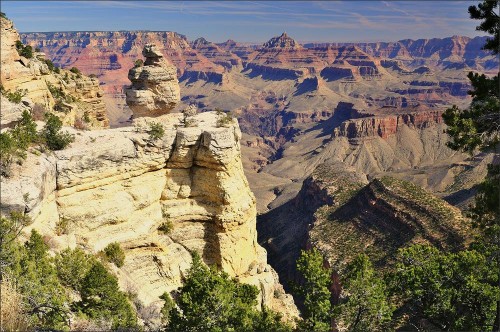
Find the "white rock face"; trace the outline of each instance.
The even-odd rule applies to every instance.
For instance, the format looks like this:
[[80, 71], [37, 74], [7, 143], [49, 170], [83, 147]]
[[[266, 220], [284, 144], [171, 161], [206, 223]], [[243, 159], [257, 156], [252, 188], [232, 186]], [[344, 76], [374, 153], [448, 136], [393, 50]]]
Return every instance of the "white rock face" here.
[[[12, 210], [24, 210], [35, 220], [31, 227], [50, 237], [55, 250], [78, 246], [95, 253], [113, 242], [119, 242], [126, 252], [125, 266], [116, 270], [123, 288], [133, 286], [137, 291], [140, 300], [146, 305], [163, 303], [158, 298], [163, 292], [175, 289], [182, 285], [182, 277], [191, 265], [190, 251], [197, 250], [207, 264], [215, 264], [231, 275], [247, 283], [257, 285], [261, 292], [260, 300], [289, 317], [297, 316], [297, 311], [290, 296], [284, 293], [276, 274], [267, 263], [265, 250], [257, 244], [255, 198], [250, 190], [242, 167], [239, 141], [242, 136], [236, 121], [224, 128], [216, 128], [217, 114], [210, 112], [193, 116], [200, 127], [181, 127], [182, 114], [171, 114], [153, 119], [165, 127], [165, 134], [161, 139], [151, 140], [147, 132], [151, 119], [142, 118], [137, 120], [134, 127], [82, 132], [77, 133], [75, 142], [67, 149], [55, 152], [52, 156], [37, 156], [30, 154], [26, 162], [13, 178], [2, 179], [2, 213]], [[68, 234], [56, 234], [56, 224], [64, 217], [70, 222]], [[157, 229], [164, 223], [172, 224], [172, 229], [167, 235]]]
[[177, 72], [176, 67], [168, 64], [161, 53], [156, 46], [149, 44], [144, 47], [142, 54], [146, 59], [143, 66], [131, 68], [127, 76], [132, 83], [131, 89], [126, 90], [126, 101], [133, 113], [135, 118], [140, 117], [155, 117], [160, 115], [167, 114], [177, 105], [180, 100], [180, 90], [177, 78]]

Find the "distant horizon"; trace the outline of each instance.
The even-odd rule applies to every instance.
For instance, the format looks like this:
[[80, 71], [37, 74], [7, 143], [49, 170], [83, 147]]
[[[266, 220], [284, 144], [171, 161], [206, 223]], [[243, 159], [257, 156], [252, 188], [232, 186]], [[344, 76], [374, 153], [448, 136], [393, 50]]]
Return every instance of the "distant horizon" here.
[[309, 42], [319, 43], [332, 42], [338, 43], [355, 42], [387, 42], [409, 39], [445, 38], [456, 35], [472, 38], [485, 35], [475, 30], [480, 21], [470, 19], [467, 10], [468, 6], [478, 4], [476, 1], [279, 1], [2, 1], [2, 10], [22, 33], [45, 32], [85, 32], [148, 31], [155, 32], [174, 31], [186, 36], [190, 41], [202, 37], [217, 44], [230, 39], [247, 44], [259, 44], [285, 31], [300, 43]]
[[[58, 31], [18, 31], [20, 35], [27, 34], [35, 34], [72, 33], [86, 33], [105, 32], [109, 33], [120, 32], [146, 32], [159, 33], [172, 32], [182, 36], [186, 37], [188, 42], [193, 42], [199, 38], [203, 38], [209, 42], [217, 44], [221, 44], [231, 40], [240, 44], [251, 46], [260, 45], [268, 41], [272, 38], [279, 36], [280, 34], [274, 36], [270, 36], [267, 40], [252, 42], [242, 42], [230, 38], [223, 41], [212, 41], [202, 36], [192, 39], [189, 38], [184, 34], [177, 31], [167, 30], [143, 30], [139, 29], [137, 30], [88, 30]], [[435, 39], [443, 39], [456, 37], [466, 37], [471, 39], [478, 38], [486, 38], [489, 36], [483, 35], [467, 36], [461, 35], [457, 35], [442, 37], [411, 38], [404, 38], [396, 40], [381, 40], [365, 41], [361, 40], [347, 41], [325, 41], [303, 40], [298, 40], [289, 34], [287, 33], [288, 36], [293, 39], [301, 45], [310, 44], [335, 44], [358, 43], [390, 43], [405, 40]]]

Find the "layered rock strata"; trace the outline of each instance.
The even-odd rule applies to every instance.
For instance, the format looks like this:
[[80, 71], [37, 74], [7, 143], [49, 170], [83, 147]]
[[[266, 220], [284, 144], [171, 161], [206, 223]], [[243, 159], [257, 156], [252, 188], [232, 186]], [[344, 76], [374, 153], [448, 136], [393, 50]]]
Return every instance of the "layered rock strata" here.
[[442, 111], [429, 111], [427, 112], [421, 112], [395, 115], [366, 117], [345, 121], [341, 123], [339, 127], [335, 128], [331, 137], [344, 137], [352, 139], [378, 136], [385, 139], [394, 134], [400, 129], [403, 124], [411, 128], [422, 129], [427, 128], [434, 125], [443, 123], [442, 115]]

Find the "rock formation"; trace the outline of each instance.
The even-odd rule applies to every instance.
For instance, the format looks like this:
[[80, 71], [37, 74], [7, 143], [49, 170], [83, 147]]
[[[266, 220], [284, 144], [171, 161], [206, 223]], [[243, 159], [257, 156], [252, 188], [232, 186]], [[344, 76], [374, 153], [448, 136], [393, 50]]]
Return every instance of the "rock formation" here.
[[365, 117], [358, 119], [354, 119], [342, 122], [340, 126], [334, 129], [332, 137], [345, 137], [351, 139], [378, 136], [385, 139], [394, 134], [404, 125], [412, 128], [421, 129], [443, 123], [441, 111], [429, 111], [427, 112], [420, 112], [395, 115], [378, 116]]
[[284, 50], [297, 49], [301, 49], [302, 47], [301, 45], [297, 43], [294, 39], [289, 37], [286, 33], [287, 32], [283, 32], [280, 36], [271, 38], [270, 40], [265, 43], [264, 42], [263, 48], [270, 49], [280, 49]]
[[241, 68], [242, 66], [242, 60], [236, 55], [229, 51], [225, 50], [217, 45], [202, 38], [197, 38], [191, 45], [192, 48], [200, 53], [215, 64], [223, 66], [226, 70], [230, 70], [234, 67]]
[[132, 86], [126, 91], [126, 100], [127, 104], [132, 110], [134, 117], [155, 117], [161, 115], [168, 114], [177, 104], [180, 100], [180, 91], [177, 78], [177, 72], [175, 67], [167, 63], [162, 54], [156, 46], [149, 44], [144, 47], [142, 54], [146, 59], [143, 65], [136, 66], [129, 71], [128, 78], [132, 82]]
[[[2, 179], [2, 214], [13, 210], [26, 212], [35, 222], [30, 226], [50, 238], [54, 250], [78, 246], [95, 253], [111, 242], [119, 242], [126, 252], [125, 266], [117, 271], [122, 286], [129, 284], [136, 288], [140, 300], [146, 305], [161, 302], [158, 297], [164, 292], [179, 287], [191, 261], [190, 251], [197, 250], [208, 264], [215, 264], [231, 275], [244, 282], [256, 285], [261, 291], [261, 300], [270, 307], [292, 316], [296, 315], [292, 299], [283, 292], [275, 272], [266, 262], [266, 252], [257, 244], [255, 199], [249, 188], [241, 165], [240, 146], [241, 133], [236, 122], [227, 127], [216, 127], [217, 117], [215, 113], [202, 113], [194, 116], [199, 127], [181, 127], [182, 114], [172, 114], [158, 119], [165, 128], [165, 137], [154, 141], [144, 132], [149, 127], [124, 128], [82, 133], [68, 149], [40, 157], [30, 154], [24, 165], [17, 167], [12, 178]], [[57, 233], [57, 226], [63, 218], [69, 222], [68, 232]], [[168, 234], [157, 229], [165, 222], [173, 226]]]
[[336, 272], [341, 273], [346, 264], [360, 253], [366, 253], [378, 267], [387, 267], [392, 262], [398, 249], [417, 243], [427, 243], [452, 250], [463, 248], [470, 238], [470, 229], [458, 209], [414, 184], [389, 177], [381, 177], [368, 182], [367, 177], [341, 162], [331, 160], [319, 165], [303, 183], [297, 196], [285, 204], [260, 217], [258, 225], [259, 241], [268, 250], [270, 262], [277, 271], [288, 280], [294, 280], [296, 276], [294, 263], [301, 249], [314, 247], [320, 250], [329, 264]]
[[[31, 108], [36, 104], [48, 111], [52, 111], [60, 117], [66, 125], [72, 126], [79, 122], [84, 124], [88, 129], [109, 127], [109, 122], [106, 115], [106, 107], [102, 98], [103, 94], [97, 79], [88, 77], [66, 70], [61, 70], [57, 73], [49, 68], [45, 60], [45, 53], [33, 52], [33, 57], [29, 59], [19, 56], [15, 43], [21, 39], [11, 20], [0, 18], [1, 30], [1, 46], [0, 50], [1, 60], [0, 78], [3, 89], [10, 92], [21, 91], [25, 96], [23, 103]], [[8, 115], [2, 118], [2, 127], [9, 126], [5, 121], [15, 121], [16, 117], [11, 117], [19, 107], [2, 101], [2, 113]]]

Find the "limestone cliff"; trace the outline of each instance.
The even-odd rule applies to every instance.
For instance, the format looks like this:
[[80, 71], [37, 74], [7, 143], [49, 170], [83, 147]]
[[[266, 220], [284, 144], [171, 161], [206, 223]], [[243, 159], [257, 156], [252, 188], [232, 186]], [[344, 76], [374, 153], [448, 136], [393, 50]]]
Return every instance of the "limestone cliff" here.
[[[33, 57], [29, 59], [19, 55], [16, 44], [21, 38], [10, 20], [0, 17], [1, 37], [0, 53], [1, 57], [0, 78], [3, 89], [7, 92], [13, 92], [18, 91], [24, 94], [23, 104], [32, 108], [36, 104], [58, 115], [66, 125], [74, 126], [76, 124], [90, 129], [95, 128], [109, 128], [109, 122], [106, 115], [106, 108], [102, 98], [103, 92], [100, 88], [99, 82], [96, 78], [92, 78], [67, 70], [61, 70], [57, 72], [52, 68], [48, 66], [44, 53], [33, 52]], [[7, 113], [13, 117], [2, 118], [2, 127], [8, 126], [17, 119], [14, 115], [19, 107], [8, 103], [2, 97], [2, 111]]]
[[[139, 299], [146, 305], [161, 305], [158, 295], [179, 287], [191, 261], [190, 251], [198, 251], [206, 263], [215, 265], [244, 282], [258, 286], [261, 292], [260, 299], [271, 308], [281, 311], [287, 316], [296, 316], [297, 312], [290, 296], [285, 294], [275, 272], [267, 263], [265, 250], [257, 244], [255, 198], [250, 190], [242, 168], [240, 149], [241, 133], [236, 121], [225, 127], [217, 127], [217, 113], [211, 112], [194, 115], [198, 127], [183, 127], [181, 114], [168, 114], [154, 119], [165, 127], [165, 134], [161, 139], [153, 140], [147, 132], [151, 119], [139, 118], [134, 127], [94, 131], [78, 131], [75, 142], [65, 150], [39, 156], [30, 153], [23, 166], [15, 166], [13, 177], [1, 180], [2, 214], [14, 210], [23, 211], [33, 218], [34, 222], [29, 228], [35, 228], [42, 233], [55, 251], [68, 247], [82, 247], [90, 252], [98, 252], [111, 242], [119, 242], [126, 252], [125, 266], [116, 270], [122, 287], [136, 289]], [[169, 232], [158, 230], [163, 223], [171, 225]], [[68, 224], [66, 229], [60, 227], [63, 221]]]

